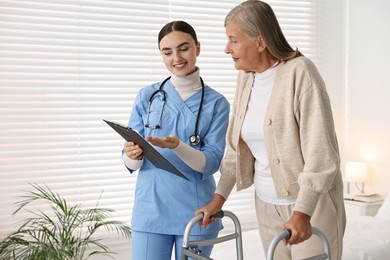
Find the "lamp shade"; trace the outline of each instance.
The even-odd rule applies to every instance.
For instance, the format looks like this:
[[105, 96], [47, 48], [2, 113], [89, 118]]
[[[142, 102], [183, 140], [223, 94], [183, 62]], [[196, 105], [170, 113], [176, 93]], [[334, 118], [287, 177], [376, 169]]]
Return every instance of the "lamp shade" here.
[[346, 181], [351, 182], [363, 182], [366, 180], [367, 174], [367, 164], [363, 162], [346, 162], [345, 165], [345, 177]]

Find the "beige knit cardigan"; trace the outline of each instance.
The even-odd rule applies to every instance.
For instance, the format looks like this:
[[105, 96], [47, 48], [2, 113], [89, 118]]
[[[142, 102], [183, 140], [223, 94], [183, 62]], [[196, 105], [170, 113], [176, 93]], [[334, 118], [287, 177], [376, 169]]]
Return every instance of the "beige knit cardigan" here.
[[[330, 102], [324, 82], [315, 66], [308, 58], [301, 56], [278, 65], [272, 92], [268, 107], [263, 124], [266, 147], [271, 172], [274, 182], [278, 198], [296, 198], [295, 210], [312, 215], [321, 194], [325, 194], [334, 185], [336, 176], [341, 177], [339, 152]], [[254, 172], [254, 158], [250, 150], [241, 137], [241, 130], [253, 84], [254, 74], [240, 71], [238, 75], [236, 93], [227, 135], [227, 148], [225, 156], [221, 164], [221, 176], [216, 192], [227, 199], [235, 184], [238, 191], [247, 188], [253, 184]]]

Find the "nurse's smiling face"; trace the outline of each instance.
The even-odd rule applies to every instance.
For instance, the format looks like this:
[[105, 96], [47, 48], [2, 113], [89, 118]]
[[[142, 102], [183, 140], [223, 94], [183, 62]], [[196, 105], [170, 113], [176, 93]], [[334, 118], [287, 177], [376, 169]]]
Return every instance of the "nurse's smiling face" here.
[[166, 35], [162, 38], [159, 44], [160, 48], [160, 52], [164, 62], [167, 68], [172, 74], [176, 76], [181, 77], [188, 75], [196, 71], [196, 59], [200, 52], [200, 42], [196, 43], [190, 34], [185, 33], [180, 31], [173, 31]]

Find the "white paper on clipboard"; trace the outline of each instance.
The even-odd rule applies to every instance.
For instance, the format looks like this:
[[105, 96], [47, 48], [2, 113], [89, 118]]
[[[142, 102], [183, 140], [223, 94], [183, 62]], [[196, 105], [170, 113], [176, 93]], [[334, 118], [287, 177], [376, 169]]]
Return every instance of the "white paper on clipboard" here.
[[143, 155], [157, 167], [165, 170], [187, 180], [190, 180], [182, 173], [170, 162], [164, 157], [146, 140], [135, 131], [130, 128], [114, 122], [102, 119], [111, 127], [120, 135], [126, 140], [134, 142], [141, 146], [143, 150]]

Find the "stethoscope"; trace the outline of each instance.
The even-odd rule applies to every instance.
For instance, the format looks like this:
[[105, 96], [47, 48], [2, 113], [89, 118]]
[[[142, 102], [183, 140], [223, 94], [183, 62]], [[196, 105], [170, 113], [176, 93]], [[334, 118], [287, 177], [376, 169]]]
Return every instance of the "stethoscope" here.
[[[161, 120], [166, 100], [166, 93], [163, 89], [164, 84], [172, 77], [170, 76], [163, 81], [160, 86], [159, 89], [152, 93], [149, 99], [147, 114], [147, 117], [145, 127], [152, 129], [159, 129], [161, 126]], [[150, 109], [154, 98], [158, 93], [161, 93], [162, 97], [162, 103], [158, 121], [156, 125], [151, 125], [149, 122]], [[189, 138], [191, 145], [195, 146], [199, 144], [201, 140], [200, 136], [198, 133], [198, 126], [201, 112], [204, 98], [204, 83], [201, 77], [200, 78], [202, 89], [202, 94], [196, 121], [194, 133]]]

